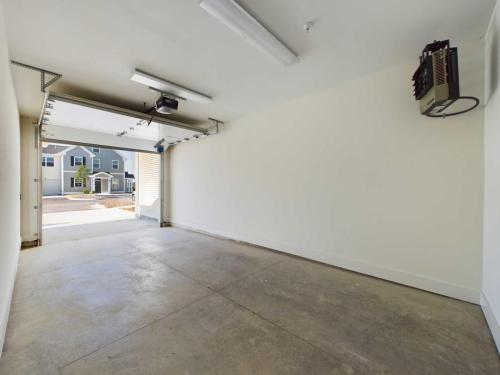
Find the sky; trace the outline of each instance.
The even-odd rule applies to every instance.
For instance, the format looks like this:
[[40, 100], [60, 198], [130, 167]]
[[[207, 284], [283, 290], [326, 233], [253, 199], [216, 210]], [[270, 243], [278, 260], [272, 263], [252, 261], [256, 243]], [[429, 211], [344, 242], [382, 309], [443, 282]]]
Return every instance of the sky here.
[[129, 173], [134, 174], [135, 172], [135, 152], [118, 150], [119, 153], [124, 156], [125, 160], [124, 165], [125, 163], [125, 170]]

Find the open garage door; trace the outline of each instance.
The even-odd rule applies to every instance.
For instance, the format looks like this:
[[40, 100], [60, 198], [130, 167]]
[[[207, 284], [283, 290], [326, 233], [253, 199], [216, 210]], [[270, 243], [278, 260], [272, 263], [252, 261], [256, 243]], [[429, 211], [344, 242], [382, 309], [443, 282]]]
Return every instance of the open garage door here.
[[[89, 151], [100, 148], [132, 151], [136, 152], [137, 176], [135, 197], [136, 201], [136, 216], [154, 219], [161, 226], [164, 222], [164, 200], [165, 184], [163, 176], [165, 163], [163, 151], [170, 145], [201, 137], [209, 134], [206, 129], [197, 128], [161, 117], [62, 94], [47, 93], [39, 123], [39, 167], [42, 159], [42, 143], [54, 143], [74, 145], [68, 149], [81, 148]], [[42, 242], [42, 225], [43, 195], [64, 195], [70, 187], [63, 189], [50, 181], [47, 174], [45, 180], [39, 168], [38, 188], [38, 242]], [[92, 194], [102, 194], [106, 187], [109, 195], [109, 181], [105, 179], [114, 176], [119, 185], [118, 175], [126, 172], [114, 173], [109, 168], [99, 175], [91, 174], [88, 187]], [[84, 190], [83, 179], [77, 175], [70, 184], [74, 181], [76, 190]], [[94, 157], [100, 163], [94, 163], [91, 156], [86, 156], [92, 171], [100, 166], [101, 158]], [[64, 177], [73, 171], [65, 165], [59, 169]], [[87, 165], [82, 156], [75, 156], [80, 164]], [[55, 163], [52, 157], [49, 163]]]
[[164, 140], [164, 147], [186, 140], [200, 137], [207, 134], [207, 130], [190, 126], [185, 124], [154, 115], [134, 111], [89, 100], [56, 93], [47, 93], [40, 121], [41, 127], [42, 140], [50, 142], [77, 143], [127, 149], [136, 151], [155, 152], [155, 145], [160, 141]]

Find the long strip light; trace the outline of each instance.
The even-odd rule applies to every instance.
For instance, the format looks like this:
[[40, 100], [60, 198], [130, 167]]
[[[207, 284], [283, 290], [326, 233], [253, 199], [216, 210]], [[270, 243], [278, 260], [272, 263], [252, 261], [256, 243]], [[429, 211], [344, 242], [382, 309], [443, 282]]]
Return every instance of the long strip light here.
[[276, 59], [285, 65], [289, 65], [299, 60], [297, 56], [249, 13], [234, 0], [200, 0], [200, 6], [214, 17], [238, 34], [243, 38], [258, 48]]
[[136, 69], [130, 79], [134, 81], [163, 92], [172, 94], [175, 96], [188, 100], [190, 100], [204, 104], [211, 102], [213, 99], [209, 96], [193, 90], [187, 88], [174, 83], [155, 76], [138, 69]]

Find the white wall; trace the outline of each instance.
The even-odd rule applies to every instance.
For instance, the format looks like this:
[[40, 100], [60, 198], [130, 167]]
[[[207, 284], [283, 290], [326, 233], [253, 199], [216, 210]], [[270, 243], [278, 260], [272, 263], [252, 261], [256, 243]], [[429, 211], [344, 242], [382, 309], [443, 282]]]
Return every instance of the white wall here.
[[[32, 123], [37, 121], [32, 118], [21, 116], [20, 127], [21, 125], [21, 217], [21, 234], [23, 242], [37, 240], [38, 224], [38, 214], [36, 209], [33, 207], [37, 205], [38, 186], [35, 180], [38, 176], [38, 158], [35, 137], [35, 127]], [[60, 175], [60, 166], [58, 174]]]
[[2, 7], [0, 3], [0, 128], [0, 159], [2, 163], [0, 170], [0, 206], [1, 210], [0, 221], [0, 349], [3, 346], [11, 299], [17, 267], [20, 246], [21, 242], [20, 231], [20, 141], [19, 114], [11, 75], [9, 54], [8, 53]]
[[[411, 96], [411, 76], [418, 63], [416, 59], [325, 91], [302, 97], [227, 123], [220, 135], [176, 146], [171, 150], [171, 223], [261, 245], [472, 302], [478, 302], [481, 279], [483, 172], [483, 109], [447, 120], [427, 118], [419, 114], [417, 104]], [[469, 95], [483, 94], [483, 47], [480, 41], [477, 47], [460, 49], [463, 93]]]
[[500, 15], [497, 7], [492, 20], [486, 40], [485, 96], [487, 101], [485, 112], [485, 170], [484, 223], [483, 276], [481, 303], [498, 348], [500, 349], [500, 95], [499, 91], [500, 67]]

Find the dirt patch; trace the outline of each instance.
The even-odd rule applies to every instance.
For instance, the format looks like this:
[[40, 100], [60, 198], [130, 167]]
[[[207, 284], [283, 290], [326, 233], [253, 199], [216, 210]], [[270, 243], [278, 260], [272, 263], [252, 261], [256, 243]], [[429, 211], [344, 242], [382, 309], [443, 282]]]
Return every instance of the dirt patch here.
[[135, 206], [128, 206], [126, 207], [121, 207], [121, 209], [127, 211], [131, 212], [135, 212]]
[[73, 195], [66, 195], [65, 197], [69, 199], [76, 199], [91, 200], [95, 200], [96, 198], [97, 197], [93, 194], [77, 194]]
[[122, 207], [127, 206], [134, 205], [134, 203], [131, 198], [103, 198], [105, 199], [100, 199], [98, 200], [99, 204], [103, 205], [107, 208]]

